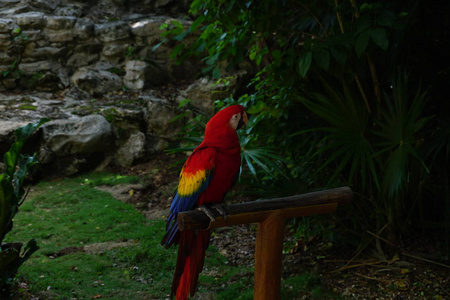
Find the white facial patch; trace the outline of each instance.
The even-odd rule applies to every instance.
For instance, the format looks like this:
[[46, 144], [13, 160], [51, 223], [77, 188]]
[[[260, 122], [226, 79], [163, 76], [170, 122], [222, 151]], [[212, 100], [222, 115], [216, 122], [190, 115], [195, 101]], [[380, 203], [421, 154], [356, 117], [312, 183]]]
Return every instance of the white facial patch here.
[[241, 117], [241, 113], [236, 113], [238, 114], [235, 114], [231, 117], [230, 122], [231, 127], [236, 130], [237, 129], [242, 116]]

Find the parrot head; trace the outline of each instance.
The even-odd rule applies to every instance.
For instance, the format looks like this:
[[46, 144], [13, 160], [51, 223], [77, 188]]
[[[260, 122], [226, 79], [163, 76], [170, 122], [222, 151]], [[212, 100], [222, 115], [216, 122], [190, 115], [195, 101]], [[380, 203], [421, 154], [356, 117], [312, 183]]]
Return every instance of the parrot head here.
[[206, 126], [205, 135], [209, 132], [213, 131], [218, 128], [222, 128], [231, 129], [235, 131], [247, 125], [248, 121], [248, 117], [242, 105], [233, 105], [223, 109], [215, 114], [209, 121]]
[[239, 147], [239, 139], [236, 131], [247, 124], [248, 118], [242, 105], [233, 105], [223, 109], [215, 114], [206, 125], [203, 143], [209, 144], [218, 147], [230, 148], [231, 147]]

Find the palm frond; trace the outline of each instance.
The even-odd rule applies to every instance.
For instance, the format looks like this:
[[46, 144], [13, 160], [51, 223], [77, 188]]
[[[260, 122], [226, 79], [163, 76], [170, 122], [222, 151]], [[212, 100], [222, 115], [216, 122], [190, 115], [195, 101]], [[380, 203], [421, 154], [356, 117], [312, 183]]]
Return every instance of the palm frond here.
[[[257, 170], [259, 168], [269, 175], [274, 178], [279, 175], [286, 176], [283, 172], [280, 172], [280, 168], [279, 163], [286, 162], [284, 158], [278, 155], [277, 151], [275, 149], [268, 147], [260, 147], [252, 149], [243, 148], [241, 153], [242, 161], [246, 163], [250, 172], [253, 176], [258, 177], [259, 174]], [[240, 165], [244, 165], [243, 163]]]
[[399, 72], [393, 83], [392, 91], [392, 95], [384, 94], [384, 101], [381, 112], [381, 120], [375, 120], [379, 129], [373, 131], [374, 135], [378, 136], [379, 141], [376, 145], [378, 150], [375, 156], [382, 160], [384, 172], [383, 177], [382, 190], [383, 194], [387, 196], [387, 199], [392, 199], [399, 195], [403, 190], [408, 181], [409, 175], [409, 167], [413, 159], [417, 160], [425, 170], [428, 170], [424, 160], [417, 150], [419, 135], [431, 118], [422, 116], [426, 103], [426, 93], [422, 92], [419, 85], [415, 94], [410, 96], [407, 84], [408, 80], [408, 76]]
[[379, 185], [376, 163], [373, 159], [375, 152], [368, 136], [368, 130], [369, 116], [364, 106], [363, 102], [353, 96], [347, 84], [343, 80], [342, 85], [342, 94], [338, 93], [330, 84], [323, 80], [321, 81], [327, 94], [316, 93], [312, 93], [312, 98], [301, 97], [301, 102], [316, 115], [320, 117], [328, 126], [315, 128], [325, 133], [325, 137], [323, 141], [324, 145], [317, 149], [316, 155], [323, 155], [327, 153], [328, 157], [317, 171], [334, 166], [334, 170], [329, 180], [330, 182], [336, 179], [337, 176], [345, 174], [346, 181], [350, 184], [354, 183], [354, 179], [358, 179], [364, 189], [367, 182], [367, 174], [369, 174], [372, 182], [377, 186]]

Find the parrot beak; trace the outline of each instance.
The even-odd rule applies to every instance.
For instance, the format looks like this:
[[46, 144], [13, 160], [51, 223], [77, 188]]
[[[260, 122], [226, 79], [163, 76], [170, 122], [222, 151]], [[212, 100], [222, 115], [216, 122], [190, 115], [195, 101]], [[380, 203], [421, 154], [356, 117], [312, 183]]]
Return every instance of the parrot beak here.
[[241, 119], [239, 121], [237, 128], [236, 128], [237, 130], [243, 127], [246, 127], [248, 123], [248, 117], [245, 111], [244, 110], [242, 117], [241, 115]]

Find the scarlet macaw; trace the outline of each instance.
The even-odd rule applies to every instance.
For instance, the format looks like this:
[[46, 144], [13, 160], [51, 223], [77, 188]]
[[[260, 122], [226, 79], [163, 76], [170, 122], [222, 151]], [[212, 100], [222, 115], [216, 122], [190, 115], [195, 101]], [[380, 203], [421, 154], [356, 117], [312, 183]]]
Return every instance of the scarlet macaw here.
[[247, 124], [248, 119], [243, 106], [239, 105], [233, 105], [222, 110], [212, 117], [206, 126], [204, 140], [193, 152], [188, 158], [181, 171], [177, 192], [172, 201], [166, 227], [166, 234], [161, 243], [167, 248], [174, 244], [179, 244], [177, 262], [171, 290], [171, 298], [175, 295], [178, 300], [188, 299], [188, 295], [193, 296], [196, 290], [199, 273], [202, 271], [205, 254], [210, 238], [210, 230], [187, 231], [179, 232], [177, 222], [178, 213], [196, 208], [208, 204], [220, 204], [228, 191], [236, 181], [239, 171], [241, 162], [240, 153], [240, 144], [236, 130]]

